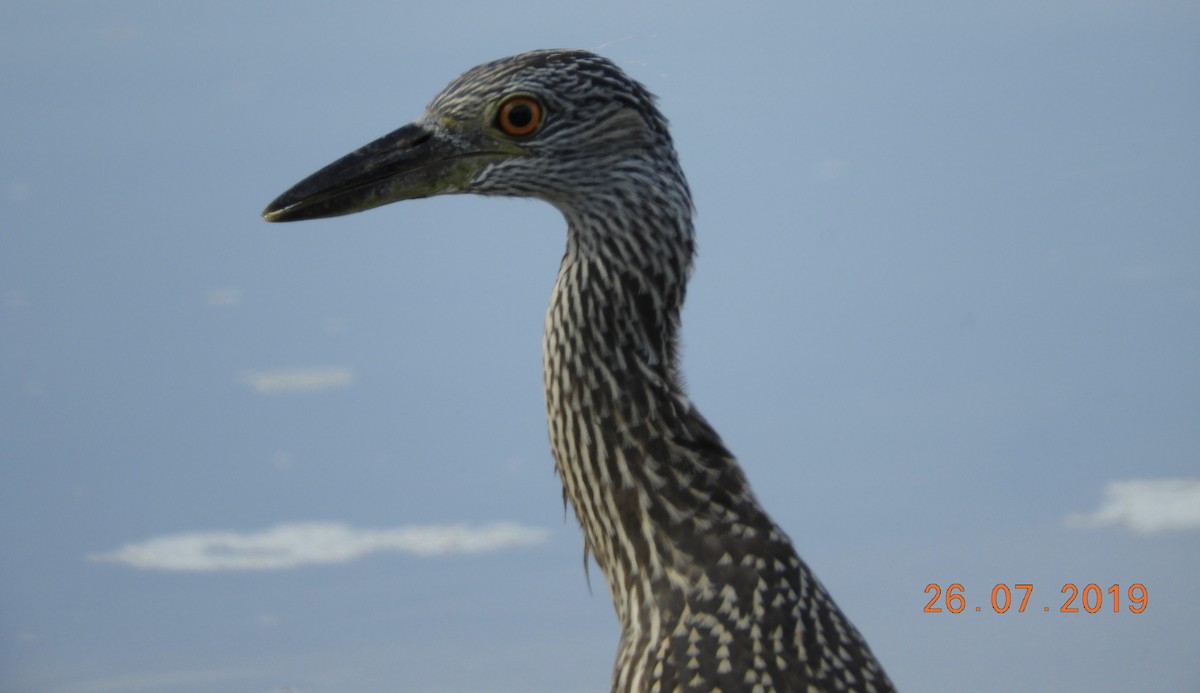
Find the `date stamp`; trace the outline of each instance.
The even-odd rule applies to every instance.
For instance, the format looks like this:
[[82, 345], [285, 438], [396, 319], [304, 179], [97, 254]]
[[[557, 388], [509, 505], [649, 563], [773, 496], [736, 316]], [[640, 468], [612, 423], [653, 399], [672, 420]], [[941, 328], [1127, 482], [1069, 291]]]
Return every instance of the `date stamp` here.
[[[1003, 614], [1012, 611], [1025, 614], [1034, 591], [1034, 585], [1030, 583], [996, 584], [991, 588], [990, 603], [985, 605], [974, 605], [970, 603], [967, 591], [961, 583], [951, 583], [943, 590], [940, 583], [929, 583], [924, 591], [932, 596], [924, 608], [924, 613], [961, 613], [965, 611], [982, 612], [988, 606], [994, 613]], [[1138, 615], [1146, 610], [1148, 603], [1148, 590], [1143, 583], [1133, 583], [1123, 590], [1121, 584], [1114, 584], [1105, 589], [1094, 583], [1088, 583], [1081, 589], [1074, 583], [1064, 583], [1060, 591], [1063, 597], [1056, 600], [1057, 612], [1066, 614], [1083, 612], [1094, 614], [1103, 611], [1115, 613], [1130, 612]], [[1052, 606], [1042, 605], [1041, 612], [1051, 612]], [[1033, 610], [1038, 610], [1035, 603]]]

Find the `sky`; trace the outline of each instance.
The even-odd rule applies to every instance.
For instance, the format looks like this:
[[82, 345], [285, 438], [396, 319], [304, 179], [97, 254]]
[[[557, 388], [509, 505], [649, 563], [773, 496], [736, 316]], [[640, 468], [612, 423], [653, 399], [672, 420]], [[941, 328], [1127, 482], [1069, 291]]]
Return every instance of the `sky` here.
[[[276, 195], [326, 163], [412, 120], [451, 78], [483, 61], [537, 48], [582, 47], [603, 53], [659, 95], [696, 200], [700, 251], [682, 322], [689, 395], [739, 458], [762, 502], [860, 630], [902, 691], [1200, 691], [1200, 357], [1200, 5], [1188, 2], [826, 3], [540, 3], [12, 2], [0, 5], [0, 692], [607, 691], [618, 631], [601, 572], [584, 566], [582, 540], [553, 471], [543, 414], [540, 343], [544, 311], [564, 242], [561, 216], [542, 203], [457, 196], [408, 202], [338, 219], [270, 226], [258, 214]], [[990, 606], [1001, 584], [1017, 599], [1004, 614]]]

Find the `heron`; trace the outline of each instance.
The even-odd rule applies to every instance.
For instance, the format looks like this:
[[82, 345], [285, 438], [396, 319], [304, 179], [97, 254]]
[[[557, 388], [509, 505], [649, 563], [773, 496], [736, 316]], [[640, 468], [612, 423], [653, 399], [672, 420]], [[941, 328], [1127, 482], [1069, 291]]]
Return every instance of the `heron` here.
[[865, 641], [755, 497], [740, 464], [686, 394], [679, 362], [680, 317], [695, 252], [692, 197], [663, 115], [650, 91], [607, 59], [583, 50], [540, 50], [500, 59], [469, 69], [440, 92], [416, 120], [340, 158], [290, 188], [267, 206], [262, 217], [271, 222], [306, 220], [354, 213], [398, 201], [457, 193], [535, 198], [556, 206], [567, 222], [566, 246], [547, 310], [543, 343], [544, 388], [550, 444], [565, 503], [572, 505], [586, 546], [607, 581], [621, 631], [610, 684], [613, 692], [724, 691], [893, 691], [893, 684]]

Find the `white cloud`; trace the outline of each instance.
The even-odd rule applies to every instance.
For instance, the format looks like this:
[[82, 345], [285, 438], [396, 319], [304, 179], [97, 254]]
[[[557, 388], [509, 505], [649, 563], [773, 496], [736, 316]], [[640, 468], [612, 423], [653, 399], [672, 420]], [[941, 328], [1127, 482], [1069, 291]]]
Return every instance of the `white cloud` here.
[[1168, 479], [1164, 480], [1138, 480], [1116, 481], [1107, 484], [1103, 503], [1099, 509], [1090, 513], [1075, 514], [1066, 518], [1067, 527], [1088, 529], [1119, 525], [1141, 532], [1148, 533], [1173, 530], [1200, 529], [1200, 479]]
[[542, 544], [549, 538], [547, 530], [508, 523], [500, 523], [474, 528], [464, 525], [420, 525], [383, 529], [360, 529], [333, 522], [286, 523], [254, 533], [209, 531], [163, 536], [124, 546], [112, 552], [88, 555], [88, 560], [120, 563], [143, 569], [192, 572], [273, 570], [310, 565], [348, 562], [376, 552], [401, 552], [424, 556], [477, 553]]
[[33, 189], [29, 183], [22, 181], [18, 181], [7, 184], [4, 190], [4, 195], [9, 201], [16, 202], [23, 202], [28, 200], [32, 197]]
[[210, 307], [236, 307], [240, 305], [241, 301], [241, 291], [234, 288], [223, 288], [221, 289], [214, 289], [209, 291], [206, 298], [206, 304]]
[[202, 685], [207, 688], [228, 689], [231, 683], [238, 682], [244, 683], [249, 679], [262, 678], [263, 673], [251, 670], [190, 670], [182, 671], [158, 672], [116, 676], [68, 684], [55, 689], [64, 693], [128, 693], [132, 691], [151, 691], [176, 690], [181, 686], [193, 691], [195, 686]]
[[257, 372], [244, 374], [240, 379], [260, 394], [285, 394], [307, 392], [317, 392], [349, 386], [353, 382], [354, 374], [350, 369], [341, 367], [332, 367], [328, 368], [316, 368]]
[[818, 177], [823, 180], [834, 180], [842, 178], [846, 176], [850, 169], [849, 162], [843, 159], [835, 158], [826, 158], [817, 163], [816, 168]]
[[281, 451], [274, 454], [270, 461], [271, 466], [278, 470], [285, 470], [291, 468], [294, 463], [294, 459], [291, 453]]
[[28, 307], [29, 303], [23, 291], [17, 290], [9, 290], [4, 293], [3, 301], [6, 308], [13, 310], [20, 310]]

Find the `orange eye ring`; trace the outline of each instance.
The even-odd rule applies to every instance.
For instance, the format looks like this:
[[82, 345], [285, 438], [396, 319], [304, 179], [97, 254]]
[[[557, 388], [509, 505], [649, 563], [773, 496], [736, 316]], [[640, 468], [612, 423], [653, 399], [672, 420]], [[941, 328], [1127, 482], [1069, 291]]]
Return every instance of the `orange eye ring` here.
[[521, 137], [531, 134], [541, 125], [543, 117], [542, 107], [536, 99], [526, 96], [515, 96], [505, 101], [501, 106], [497, 115], [497, 125], [501, 131], [510, 136]]

